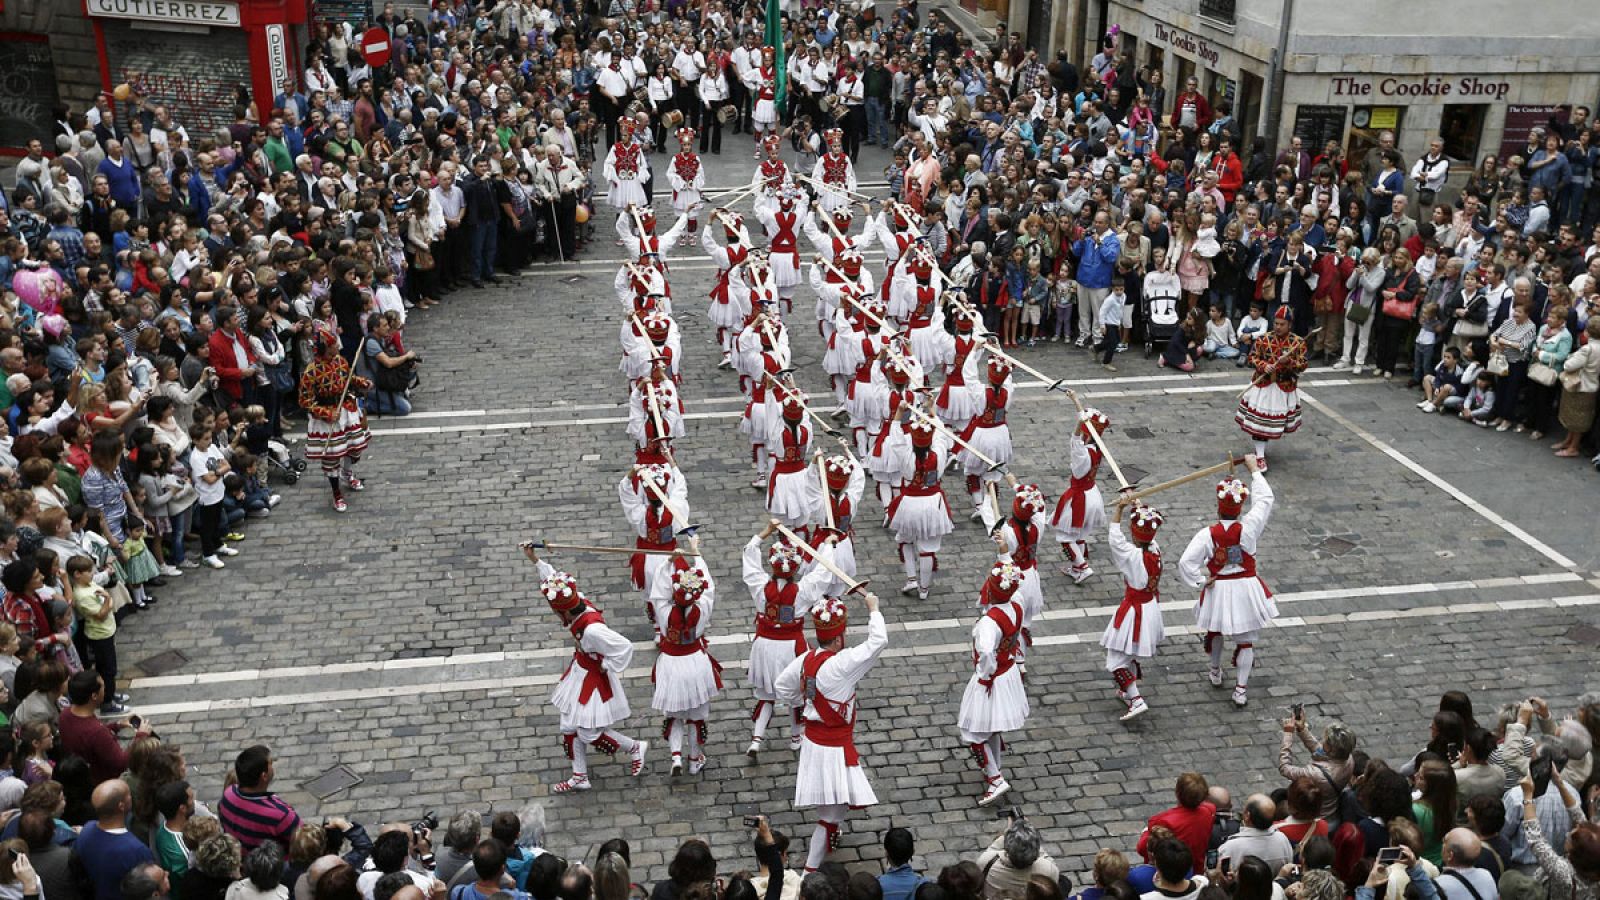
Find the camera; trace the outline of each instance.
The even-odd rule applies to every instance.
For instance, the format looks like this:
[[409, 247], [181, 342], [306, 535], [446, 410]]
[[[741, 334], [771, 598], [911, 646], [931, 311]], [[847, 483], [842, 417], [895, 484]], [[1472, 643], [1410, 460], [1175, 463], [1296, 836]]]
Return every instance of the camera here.
[[439, 824], [439, 820], [437, 814], [431, 810], [426, 812], [417, 820], [410, 823], [412, 829], [414, 833], [420, 833], [426, 831], [431, 831], [437, 828]]

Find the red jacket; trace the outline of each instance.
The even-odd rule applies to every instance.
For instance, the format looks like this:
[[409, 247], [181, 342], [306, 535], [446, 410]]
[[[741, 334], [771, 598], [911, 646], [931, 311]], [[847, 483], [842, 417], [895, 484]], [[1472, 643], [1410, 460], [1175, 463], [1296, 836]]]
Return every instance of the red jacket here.
[[1196, 109], [1196, 130], [1205, 130], [1210, 123], [1213, 117], [1212, 111], [1204, 95], [1197, 92], [1181, 92], [1176, 96], [1170, 120], [1171, 127], [1180, 127], [1181, 121], [1181, 112], [1186, 98], [1192, 98]]
[[1162, 826], [1172, 830], [1177, 838], [1190, 848], [1193, 859], [1194, 872], [1202, 874], [1205, 870], [1205, 857], [1210, 842], [1216, 807], [1207, 800], [1194, 809], [1177, 806], [1157, 814], [1148, 820], [1147, 828], [1138, 841], [1137, 850], [1147, 862], [1152, 859], [1148, 844], [1151, 827]]
[[235, 339], [242, 348], [249, 365], [254, 366], [256, 361], [247, 336], [240, 327], [235, 329], [234, 338], [230, 339], [221, 329], [214, 331], [209, 338], [209, 364], [217, 374], [221, 388], [231, 399], [243, 401], [243, 378], [248, 377], [238, 365], [234, 347]]
[[1243, 184], [1242, 164], [1237, 154], [1231, 153], [1224, 158], [1219, 153], [1212, 157], [1211, 166], [1218, 174], [1218, 181], [1217, 186], [1230, 206], [1233, 202], [1236, 194]]

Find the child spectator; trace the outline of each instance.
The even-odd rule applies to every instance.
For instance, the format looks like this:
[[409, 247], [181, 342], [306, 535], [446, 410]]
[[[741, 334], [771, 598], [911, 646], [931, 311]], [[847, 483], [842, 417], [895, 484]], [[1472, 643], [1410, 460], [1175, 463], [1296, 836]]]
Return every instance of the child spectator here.
[[404, 300], [400, 289], [396, 282], [395, 272], [387, 266], [379, 265], [374, 272], [374, 297], [379, 311], [386, 314], [393, 313], [404, 323], [405, 313]]
[[[244, 520], [248, 512], [246, 501], [244, 477], [236, 470], [228, 473], [223, 480], [225, 492], [223, 501], [224, 509], [224, 526], [228, 533], [225, 540], [234, 535], [242, 537], [242, 533], [236, 530]], [[248, 455], [242, 453], [236, 456], [236, 460]]]
[[1494, 375], [1486, 371], [1480, 371], [1473, 382], [1473, 386], [1465, 397], [1459, 416], [1462, 420], [1472, 422], [1480, 427], [1488, 427], [1490, 421], [1493, 417], [1493, 409], [1495, 400]]
[[67, 571], [72, 586], [74, 607], [82, 617], [95, 667], [105, 685], [105, 698], [100, 710], [100, 715], [120, 715], [126, 712], [127, 695], [117, 693], [115, 689], [117, 670], [115, 635], [117, 627], [111, 596], [105, 589], [93, 584], [94, 562], [85, 556], [76, 556], [68, 561]]
[[1240, 355], [1236, 333], [1232, 324], [1227, 317], [1223, 305], [1210, 306], [1210, 318], [1205, 327], [1205, 337], [1201, 347], [1202, 355], [1215, 359], [1237, 359]]
[[1458, 409], [1464, 399], [1463, 376], [1464, 372], [1460, 350], [1454, 347], [1447, 347], [1443, 352], [1441, 360], [1434, 368], [1432, 373], [1425, 375], [1422, 382], [1423, 400], [1416, 405], [1419, 410], [1430, 413], [1452, 408], [1451, 400]]
[[1071, 330], [1074, 319], [1077, 299], [1077, 282], [1071, 278], [1059, 273], [1052, 273], [1050, 277], [1055, 323], [1053, 341], [1065, 343], [1071, 340]]
[[1200, 324], [1198, 311], [1191, 311], [1183, 320], [1169, 339], [1168, 343], [1158, 360], [1158, 367], [1172, 367], [1184, 372], [1192, 372], [1195, 366], [1195, 359], [1198, 355], [1204, 329]]
[[[122, 564], [122, 569], [136, 609], [142, 610], [155, 603], [157, 598], [145, 592], [145, 585], [157, 579], [160, 574], [159, 566], [148, 545], [146, 522], [131, 515], [125, 522], [127, 536], [123, 543], [123, 553], [126, 559]], [[143, 502], [143, 488], [133, 487], [133, 498], [142, 508]]]
[[1101, 355], [1102, 367], [1109, 372], [1117, 372], [1116, 367], [1111, 363], [1120, 341], [1122, 314], [1126, 304], [1125, 284], [1121, 275], [1113, 275], [1111, 289], [1104, 301], [1099, 312], [1103, 335], [1096, 349]]
[[190, 431], [192, 444], [186, 463], [199, 495], [195, 509], [194, 525], [200, 536], [202, 561], [210, 568], [219, 569], [226, 567], [219, 557], [236, 555], [238, 551], [223, 544], [223, 503], [226, 490], [223, 480], [230, 468], [221, 448], [213, 442], [213, 432], [210, 425], [197, 421]]
[[1265, 304], [1259, 300], [1250, 302], [1250, 313], [1241, 321], [1237, 332], [1239, 348], [1241, 355], [1236, 363], [1236, 367], [1243, 367], [1249, 356], [1255, 340], [1267, 332], [1269, 324], [1265, 317]]
[[1022, 322], [1027, 331], [1026, 342], [1029, 347], [1036, 346], [1044, 308], [1050, 301], [1051, 285], [1041, 272], [1041, 261], [1035, 258], [1028, 263], [1027, 283], [1022, 316]]
[[1435, 301], [1430, 301], [1423, 304], [1418, 314], [1419, 330], [1414, 343], [1414, 357], [1411, 376], [1406, 387], [1415, 387], [1420, 384], [1425, 374], [1433, 369], [1436, 349], [1443, 333], [1445, 325], [1441, 317], [1439, 304]]

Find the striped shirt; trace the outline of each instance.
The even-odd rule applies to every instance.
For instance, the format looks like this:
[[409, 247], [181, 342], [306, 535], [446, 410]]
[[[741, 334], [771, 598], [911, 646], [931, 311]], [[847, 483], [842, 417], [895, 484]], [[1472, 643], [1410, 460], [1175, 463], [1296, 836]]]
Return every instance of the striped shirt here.
[[229, 786], [224, 792], [218, 807], [218, 817], [224, 832], [238, 839], [245, 854], [268, 840], [273, 840], [287, 847], [290, 838], [300, 824], [300, 818], [289, 804], [271, 792], [249, 793], [242, 791], [236, 786]]

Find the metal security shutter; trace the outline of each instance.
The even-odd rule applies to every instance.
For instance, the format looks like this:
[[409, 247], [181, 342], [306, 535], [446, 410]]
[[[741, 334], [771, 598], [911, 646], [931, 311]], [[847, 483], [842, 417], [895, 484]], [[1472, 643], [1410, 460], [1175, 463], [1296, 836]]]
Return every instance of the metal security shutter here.
[[112, 84], [128, 83], [169, 109], [175, 120], [188, 130], [191, 140], [196, 142], [233, 122], [233, 107], [238, 88], [251, 85], [247, 37], [242, 30], [216, 27], [204, 33], [145, 30], [124, 22], [102, 20]]

